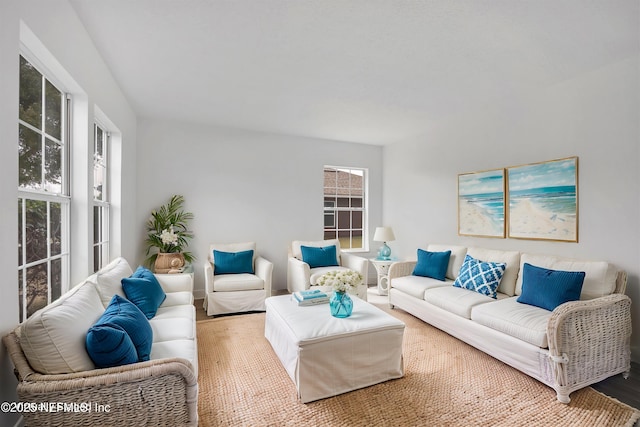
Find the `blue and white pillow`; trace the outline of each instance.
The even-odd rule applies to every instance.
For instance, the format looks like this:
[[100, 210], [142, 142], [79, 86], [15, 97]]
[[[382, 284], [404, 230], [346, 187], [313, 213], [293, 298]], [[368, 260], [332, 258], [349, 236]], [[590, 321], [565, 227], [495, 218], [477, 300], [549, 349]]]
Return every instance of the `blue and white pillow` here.
[[454, 286], [474, 291], [495, 299], [497, 298], [497, 289], [506, 268], [506, 263], [485, 262], [475, 259], [467, 254], [458, 275], [453, 285]]

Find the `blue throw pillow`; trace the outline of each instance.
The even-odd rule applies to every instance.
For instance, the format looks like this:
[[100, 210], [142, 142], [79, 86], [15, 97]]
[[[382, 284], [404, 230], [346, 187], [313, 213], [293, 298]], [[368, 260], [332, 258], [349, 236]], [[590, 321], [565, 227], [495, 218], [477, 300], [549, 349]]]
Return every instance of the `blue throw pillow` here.
[[433, 278], [441, 281], [445, 281], [446, 273], [449, 262], [451, 251], [439, 252], [431, 252], [419, 249], [417, 251], [417, 263], [413, 271], [413, 275]]
[[506, 263], [485, 262], [475, 259], [467, 254], [458, 275], [453, 285], [454, 286], [474, 291], [495, 299], [497, 298], [497, 289], [506, 268]]
[[134, 363], [138, 362], [138, 355], [135, 347], [131, 339], [125, 330], [118, 325], [107, 323], [93, 325], [88, 332], [85, 341], [87, 351], [94, 364], [99, 368], [106, 368]]
[[334, 266], [339, 266], [337, 258], [337, 252], [335, 244], [330, 246], [322, 247], [317, 247], [301, 246], [302, 261], [308, 264], [312, 268]]
[[223, 274], [239, 274], [243, 273], [254, 274], [253, 261], [254, 250], [249, 250], [238, 252], [226, 252], [214, 250], [213, 255], [215, 269], [214, 270], [214, 274], [218, 275]]
[[105, 311], [96, 324], [114, 324], [119, 326], [127, 332], [136, 349], [138, 356], [138, 361], [145, 361], [149, 360], [153, 338], [153, 332], [151, 327], [147, 318], [138, 307], [126, 299], [118, 295], [114, 295]]
[[518, 302], [539, 307], [552, 311], [558, 306], [566, 302], [579, 300], [585, 276], [585, 272], [576, 272], [557, 270], [552, 270], [525, 263], [523, 269], [522, 294], [517, 299]]
[[166, 295], [156, 277], [146, 268], [139, 266], [132, 276], [121, 280], [123, 290], [128, 300], [135, 304], [149, 320], [154, 317], [159, 306], [164, 302]]

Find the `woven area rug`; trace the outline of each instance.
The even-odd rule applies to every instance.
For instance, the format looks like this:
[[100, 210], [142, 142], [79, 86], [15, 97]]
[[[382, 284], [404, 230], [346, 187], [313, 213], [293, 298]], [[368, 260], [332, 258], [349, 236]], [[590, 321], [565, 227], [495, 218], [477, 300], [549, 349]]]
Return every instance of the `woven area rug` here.
[[264, 335], [264, 313], [239, 315], [197, 322], [199, 357], [199, 426], [490, 426], [632, 426], [640, 416], [639, 411], [589, 388], [572, 393], [570, 405], [559, 403], [553, 390], [495, 359], [400, 310], [390, 310], [391, 314], [405, 322], [404, 349], [405, 377], [304, 405], [298, 401], [295, 387]]

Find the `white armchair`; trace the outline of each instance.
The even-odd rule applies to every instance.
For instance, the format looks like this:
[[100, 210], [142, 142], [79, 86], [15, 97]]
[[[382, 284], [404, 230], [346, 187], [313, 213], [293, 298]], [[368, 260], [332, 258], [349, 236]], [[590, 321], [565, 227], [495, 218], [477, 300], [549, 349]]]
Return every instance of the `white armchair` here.
[[[205, 296], [203, 306], [209, 316], [221, 314], [265, 310], [264, 300], [271, 296], [273, 264], [257, 254], [255, 241], [244, 243], [218, 244], [210, 244], [208, 259], [204, 266], [205, 282]], [[214, 256], [214, 251], [220, 251], [219, 257], [225, 255], [225, 263], [229, 262], [229, 257], [233, 258], [242, 254], [249, 250], [253, 251], [252, 259], [248, 260], [251, 268], [240, 269], [241, 272], [229, 272], [228, 265], [216, 267]]]
[[[360, 273], [363, 277], [363, 284], [353, 293], [363, 300], [367, 301], [368, 265], [368, 259], [344, 252], [340, 250], [340, 244], [338, 239], [330, 239], [332, 240], [314, 241], [293, 241], [289, 250], [287, 277], [287, 289], [291, 293], [312, 288], [316, 288], [325, 291], [330, 290], [316, 284], [319, 278], [328, 271], [343, 270], [353, 270]], [[323, 266], [311, 268], [309, 264], [303, 261], [301, 246], [319, 248], [328, 247], [328, 246], [336, 245], [337, 262], [339, 266]]]

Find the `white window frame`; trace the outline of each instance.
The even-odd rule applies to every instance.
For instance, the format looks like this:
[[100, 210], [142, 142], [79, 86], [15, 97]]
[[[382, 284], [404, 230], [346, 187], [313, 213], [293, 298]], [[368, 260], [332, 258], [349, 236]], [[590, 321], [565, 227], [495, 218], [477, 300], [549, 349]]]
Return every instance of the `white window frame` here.
[[[323, 223], [325, 218], [329, 215], [333, 215], [334, 219], [334, 227], [331, 227], [336, 230], [336, 238], [343, 239], [347, 237], [339, 237], [339, 232], [349, 232], [349, 247], [343, 247], [341, 243], [341, 250], [348, 252], [369, 252], [368, 229], [368, 168], [324, 165], [323, 170], [323, 174], [328, 170], [334, 170], [340, 172], [346, 172], [352, 175], [362, 175], [362, 201], [360, 207], [348, 206], [339, 206], [339, 203], [327, 203], [326, 197], [335, 197], [337, 202], [338, 195], [332, 195], [325, 192], [327, 188], [334, 188], [332, 187], [325, 187], [325, 183], [323, 179]], [[361, 247], [352, 248], [354, 237], [359, 238], [352, 233], [357, 230], [361, 230], [353, 227], [345, 228], [339, 228], [339, 216], [340, 212], [347, 212], [351, 215], [355, 211], [362, 212], [362, 226]], [[346, 196], [351, 199], [355, 196], [351, 194], [352, 186], [349, 184], [349, 192]], [[323, 225], [323, 234], [329, 230]], [[339, 188], [337, 182], [335, 188]], [[361, 197], [357, 195], [354, 197]]]
[[[20, 205], [21, 218], [19, 222], [21, 239], [18, 244], [21, 257], [18, 264], [19, 289], [20, 301], [20, 323], [28, 318], [27, 298], [28, 294], [27, 272], [32, 268], [45, 264], [47, 269], [47, 289], [46, 306], [60, 295], [52, 295], [51, 271], [53, 262], [60, 260], [61, 265], [60, 278], [60, 294], [64, 293], [68, 287], [70, 267], [70, 254], [69, 250], [70, 232], [70, 220], [71, 198], [69, 193], [70, 171], [69, 132], [71, 100], [64, 87], [38, 60], [27, 51], [21, 50], [20, 56], [30, 63], [32, 67], [42, 75], [42, 109], [40, 129], [18, 118], [18, 124], [38, 133], [42, 141], [42, 155], [43, 161], [46, 152], [44, 148], [46, 139], [53, 141], [61, 146], [61, 187], [59, 192], [46, 190], [44, 162], [42, 162], [41, 181], [40, 189], [23, 187], [18, 184], [18, 201]], [[26, 205], [29, 200], [42, 202], [46, 203], [47, 230], [46, 243], [47, 248], [45, 258], [38, 259], [27, 263], [27, 219]], [[59, 139], [46, 133], [46, 93], [45, 88], [47, 81], [62, 93], [61, 118], [61, 134]], [[51, 203], [60, 203], [60, 212], [61, 228], [60, 233], [61, 245], [59, 254], [52, 255], [51, 250], [52, 237], [51, 232]]]

